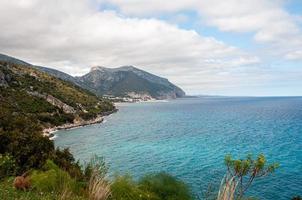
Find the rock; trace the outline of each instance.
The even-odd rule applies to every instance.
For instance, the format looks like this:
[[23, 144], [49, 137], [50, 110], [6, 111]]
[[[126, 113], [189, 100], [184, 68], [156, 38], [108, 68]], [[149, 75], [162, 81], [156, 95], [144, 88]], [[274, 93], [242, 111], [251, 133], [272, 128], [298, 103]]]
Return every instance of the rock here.
[[46, 94], [45, 96], [45, 94], [41, 94], [37, 92], [35, 92], [27, 91], [27, 93], [33, 96], [40, 97], [38, 98], [43, 98], [48, 102], [53, 105], [60, 108], [66, 113], [76, 113], [76, 110], [72, 107], [66, 104], [60, 100], [56, 98], [51, 95]]
[[5, 76], [5, 75], [1, 70], [0, 73], [0, 86], [2, 86], [6, 87], [7, 86], [7, 82]]

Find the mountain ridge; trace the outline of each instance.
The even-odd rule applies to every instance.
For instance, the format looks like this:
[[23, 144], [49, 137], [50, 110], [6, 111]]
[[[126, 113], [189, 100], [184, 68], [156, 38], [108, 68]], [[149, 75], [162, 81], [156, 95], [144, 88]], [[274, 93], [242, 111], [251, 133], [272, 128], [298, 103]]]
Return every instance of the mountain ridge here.
[[123, 66], [116, 68], [109, 68], [98, 66], [96, 66], [91, 68], [90, 72], [80, 77], [76, 77], [80, 82], [85, 83], [91, 88], [94, 88], [94, 92], [100, 95], [128, 96], [139, 95], [149, 95], [153, 98], [157, 99], [161, 99], [176, 98], [185, 96], [185, 93], [181, 89], [170, 82], [166, 78], [162, 78], [140, 69], [133, 66]]
[[90, 72], [81, 76], [72, 76], [68, 74], [58, 70], [51, 68], [33, 65], [18, 59], [2, 54], [0, 54], [0, 60], [8, 62], [30, 66], [44, 72], [63, 80], [68, 81], [99, 96], [108, 95], [123, 97], [130, 97], [149, 96], [149, 98], [160, 99], [172, 99], [186, 96], [185, 95], [185, 92], [177, 86], [171, 83], [168, 79], [160, 77], [130, 65], [117, 67], [118, 68], [108, 68], [101, 66], [95, 66], [91, 68]]

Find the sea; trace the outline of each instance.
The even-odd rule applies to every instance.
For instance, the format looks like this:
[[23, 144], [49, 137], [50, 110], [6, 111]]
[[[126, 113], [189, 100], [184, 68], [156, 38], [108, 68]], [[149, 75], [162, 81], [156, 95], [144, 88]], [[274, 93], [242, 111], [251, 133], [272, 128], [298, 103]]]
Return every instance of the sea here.
[[246, 195], [256, 197], [260, 199], [289, 199], [297, 195], [302, 195], [302, 97], [200, 97], [196, 98], [186, 98], [166, 101], [118, 104], [119, 111], [105, 118], [103, 123], [70, 130], [62, 130], [56, 133], [55, 145], [62, 148], [69, 148], [76, 158], [83, 163], [88, 162], [93, 155], [101, 156], [105, 158], [111, 176], [129, 174], [136, 180], [148, 173], [167, 172], [184, 181], [197, 199], [205, 199], [209, 196], [215, 195], [226, 172], [224, 161], [225, 155], [230, 154], [235, 158], [244, 158], [248, 153], [256, 156], [261, 153], [265, 155], [268, 163], [278, 162], [280, 166], [273, 174], [257, 179], [249, 189]]

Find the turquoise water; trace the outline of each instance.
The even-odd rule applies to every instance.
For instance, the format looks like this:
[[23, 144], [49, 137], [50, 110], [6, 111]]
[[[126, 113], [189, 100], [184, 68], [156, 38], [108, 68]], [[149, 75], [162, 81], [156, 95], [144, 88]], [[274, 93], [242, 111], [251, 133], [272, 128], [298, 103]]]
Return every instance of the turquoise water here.
[[202, 196], [209, 186], [216, 189], [225, 172], [223, 161], [225, 155], [230, 153], [236, 156], [242, 157], [249, 153], [264, 153], [269, 161], [276, 161], [280, 163], [280, 167], [274, 175], [258, 180], [251, 188], [248, 194], [265, 199], [288, 199], [295, 195], [302, 194], [302, 97], [282, 98], [205, 98], [180, 99], [166, 102], [127, 104], [119, 106], [119, 112], [107, 117], [105, 123], [85, 127], [77, 129], [58, 132], [55, 144], [61, 147], [70, 147], [76, 158], [84, 161], [89, 159], [94, 154], [104, 156], [109, 164], [111, 172], [123, 174], [129, 172], [136, 178], [150, 172], [166, 171], [184, 180], [191, 188], [195, 195]]

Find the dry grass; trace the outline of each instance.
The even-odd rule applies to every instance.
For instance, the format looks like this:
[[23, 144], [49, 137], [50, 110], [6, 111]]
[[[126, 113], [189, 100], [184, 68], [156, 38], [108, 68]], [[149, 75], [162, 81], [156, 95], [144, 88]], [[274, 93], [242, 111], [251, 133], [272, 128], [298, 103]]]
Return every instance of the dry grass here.
[[89, 194], [89, 200], [106, 200], [110, 197], [111, 193], [110, 188], [110, 184], [101, 176], [99, 174], [98, 170], [94, 169], [91, 175], [89, 182], [89, 186], [88, 190]]
[[234, 200], [236, 190], [238, 183], [235, 179], [235, 177], [231, 177], [227, 175], [223, 178], [223, 179], [221, 183], [220, 188], [218, 194], [217, 200]]
[[59, 200], [68, 200], [72, 199], [72, 193], [68, 188], [64, 188], [60, 194], [59, 196]]

